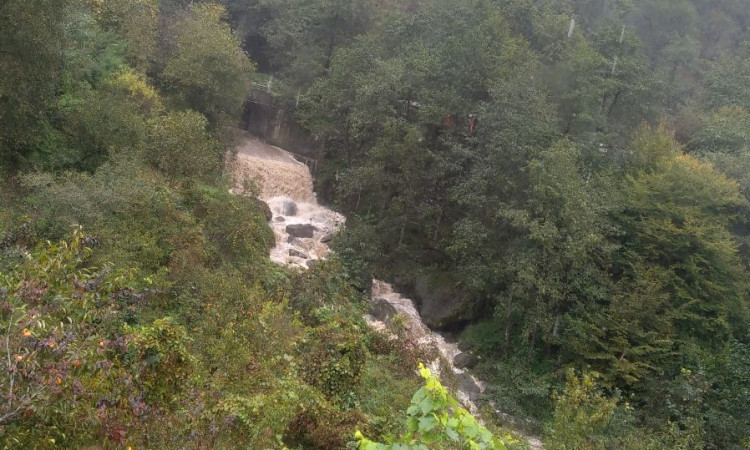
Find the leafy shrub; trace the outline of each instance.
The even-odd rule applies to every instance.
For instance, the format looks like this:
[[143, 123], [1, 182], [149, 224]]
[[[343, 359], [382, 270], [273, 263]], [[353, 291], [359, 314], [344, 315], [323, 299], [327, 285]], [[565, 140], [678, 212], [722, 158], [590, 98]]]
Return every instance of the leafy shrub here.
[[516, 442], [509, 436], [496, 438], [453, 398], [430, 371], [420, 364], [420, 373], [425, 381], [425, 385], [415, 393], [408, 408], [407, 431], [398, 441], [390, 444], [377, 443], [367, 438], [359, 431], [355, 434], [361, 450], [384, 450], [406, 448], [422, 449], [435, 448], [461, 448], [505, 450], [508, 444]]
[[36, 218], [35, 227], [40, 235], [52, 239], [59, 239], [66, 235], [72, 225], [82, 225], [97, 237], [102, 248], [94, 257], [119, 265], [135, 266], [146, 271], [156, 271], [165, 264], [172, 249], [168, 239], [187, 219], [179, 209], [179, 197], [151, 170], [131, 155], [122, 155], [112, 159], [98, 169], [94, 175], [70, 172], [57, 176], [44, 173], [28, 175], [21, 178], [22, 184], [29, 195], [25, 202], [31, 213]]
[[217, 253], [226, 261], [238, 267], [252, 266], [256, 267], [268, 263], [268, 252], [275, 244], [275, 238], [266, 221], [263, 213], [253, 199], [230, 194], [225, 189], [202, 186], [195, 186], [186, 193], [188, 204], [192, 206], [196, 218], [201, 222], [206, 237], [216, 248]]
[[188, 337], [184, 328], [178, 325], [171, 318], [157, 319], [150, 325], [136, 331], [132, 342], [137, 354], [138, 367], [136, 379], [144, 390], [147, 399], [153, 402], [160, 402], [168, 404], [177, 402], [191, 372], [192, 358], [188, 350]]
[[710, 448], [739, 449], [750, 444], [750, 416], [745, 413], [750, 402], [750, 344], [732, 341], [718, 357], [717, 362], [712, 372], [712, 387], [708, 400], [713, 406], [706, 419], [707, 440]]
[[547, 444], [548, 448], [562, 450], [571, 449], [591, 449], [604, 448], [600, 438], [601, 432], [610, 424], [618, 399], [606, 397], [595, 384], [595, 375], [584, 373], [578, 376], [572, 368], [568, 372], [565, 388], [562, 392], [554, 396], [555, 403], [553, 417], [547, 433], [548, 437]]
[[[311, 325], [323, 324], [329, 322], [332, 316], [340, 316], [343, 311], [349, 313], [352, 306], [363, 305], [363, 298], [353, 284], [352, 280], [344, 271], [341, 261], [334, 257], [321, 263], [312, 270], [299, 273], [293, 280], [292, 303], [295, 309], [301, 313], [306, 322]], [[348, 314], [347, 320], [356, 320]]]
[[90, 442], [98, 438], [107, 438], [110, 424], [102, 413], [108, 409], [115, 409], [120, 420], [128, 420], [134, 413], [126, 399], [139, 396], [133, 387], [132, 377], [122, 364], [130, 338], [123, 330], [123, 307], [118, 301], [119, 293], [135, 285], [130, 273], [106, 267], [98, 269], [87, 265], [91, 251], [84, 245], [85, 235], [77, 229], [69, 240], [41, 246], [28, 256], [27, 260], [7, 273], [0, 273], [0, 320], [5, 324], [0, 339], [8, 357], [0, 361], [0, 391], [4, 393], [0, 406], [0, 441], [11, 447], [36, 447], [53, 444], [69, 445], [73, 442]]
[[504, 326], [504, 321], [494, 317], [469, 325], [462, 333], [461, 340], [470, 347], [483, 355], [490, 356], [505, 346], [504, 338], [503, 334], [497, 331]]
[[361, 380], [356, 393], [358, 409], [367, 415], [368, 433], [374, 438], [381, 438], [398, 435], [406, 418], [406, 412], [413, 394], [420, 386], [420, 379], [412, 368], [411, 361], [403, 361], [394, 350], [390, 354], [378, 355], [369, 355], [362, 369]]
[[352, 430], [367, 424], [366, 417], [360, 412], [356, 410], [348, 410], [344, 411], [338, 410], [328, 405], [321, 404], [314, 408], [305, 409], [300, 411], [290, 424], [285, 436], [285, 443], [290, 446], [308, 449], [316, 449], [323, 450], [347, 448], [347, 444], [352, 441]]
[[476, 368], [482, 379], [489, 382], [484, 394], [487, 399], [495, 402], [497, 406], [502, 412], [525, 422], [528, 427], [537, 428], [543, 421], [549, 418], [549, 412], [552, 406], [550, 396], [553, 386], [552, 377], [548, 374], [541, 374], [530, 365], [528, 359], [520, 356], [514, 356], [501, 361], [493, 360], [485, 360]]
[[313, 329], [308, 336], [306, 345], [303, 349], [304, 369], [304, 376], [306, 381], [319, 389], [329, 398], [345, 404], [351, 399], [360, 381], [362, 368], [366, 359], [366, 349], [362, 341], [359, 330], [345, 324], [334, 322]]

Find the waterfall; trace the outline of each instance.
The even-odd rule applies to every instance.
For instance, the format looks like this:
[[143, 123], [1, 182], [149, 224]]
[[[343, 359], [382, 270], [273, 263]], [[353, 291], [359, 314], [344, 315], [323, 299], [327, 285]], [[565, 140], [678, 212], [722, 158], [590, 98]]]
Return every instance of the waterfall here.
[[[327, 245], [331, 235], [346, 223], [344, 216], [318, 204], [314, 193], [312, 177], [308, 168], [283, 149], [269, 145], [253, 137], [249, 137], [237, 149], [236, 157], [229, 163], [234, 177], [233, 193], [249, 195], [255, 194], [269, 205], [273, 216], [270, 223], [276, 238], [276, 245], [271, 251], [270, 259], [279, 264], [303, 269], [314, 266], [316, 260], [323, 259], [329, 250]], [[374, 279], [370, 296], [371, 312], [364, 318], [371, 327], [388, 335], [390, 339], [399, 339], [391, 330], [392, 320], [397, 317], [401, 328], [401, 336], [423, 349], [435, 348], [439, 356], [426, 364], [437, 375], [445, 381], [447, 367], [458, 384], [456, 396], [465, 408], [474, 414], [478, 410], [475, 401], [484, 389], [484, 384], [469, 373], [454, 364], [454, 359], [462, 353], [456, 343], [448, 342], [444, 336], [429, 329], [422, 321], [413, 301], [400, 295], [387, 283]], [[541, 442], [532, 437], [526, 437], [533, 449], [542, 449]], [[253, 182], [255, 190], [248, 191], [247, 181]]]
[[318, 204], [313, 188], [313, 181], [308, 167], [280, 148], [266, 144], [256, 138], [249, 138], [237, 148], [237, 154], [233, 163], [234, 184], [233, 193], [247, 193], [247, 182], [251, 181], [258, 192], [258, 197], [269, 205], [273, 215], [270, 225], [276, 237], [276, 245], [271, 251], [270, 257], [274, 262], [295, 267], [311, 267], [315, 261], [324, 258], [328, 250], [327, 242], [330, 237], [345, 221], [344, 216]]

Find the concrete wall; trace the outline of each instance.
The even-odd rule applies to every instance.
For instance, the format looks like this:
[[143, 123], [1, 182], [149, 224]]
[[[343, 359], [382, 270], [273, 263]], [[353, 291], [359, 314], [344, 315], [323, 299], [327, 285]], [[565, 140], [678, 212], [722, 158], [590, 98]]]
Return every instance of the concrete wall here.
[[250, 94], [246, 103], [243, 117], [245, 128], [248, 132], [261, 138], [267, 142], [295, 153], [314, 158], [317, 143], [311, 134], [297, 123], [294, 118], [294, 111], [285, 111], [276, 106], [272, 94], [261, 88], [255, 88]]

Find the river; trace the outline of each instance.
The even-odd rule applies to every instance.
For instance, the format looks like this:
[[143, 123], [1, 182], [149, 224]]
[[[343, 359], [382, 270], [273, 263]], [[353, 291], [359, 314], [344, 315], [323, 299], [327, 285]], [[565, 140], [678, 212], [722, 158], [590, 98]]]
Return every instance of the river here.
[[[270, 257], [276, 263], [303, 269], [311, 268], [329, 252], [328, 243], [335, 232], [345, 225], [345, 216], [318, 204], [314, 191], [312, 175], [305, 164], [296, 160], [292, 154], [280, 148], [265, 143], [256, 138], [248, 136], [237, 148], [236, 156], [229, 162], [234, 178], [233, 192], [237, 194], [256, 195], [269, 205], [273, 216], [269, 224], [275, 233], [276, 245], [271, 251]], [[454, 360], [461, 352], [455, 342], [451, 342], [442, 335], [429, 329], [422, 321], [413, 301], [400, 295], [388, 283], [378, 280], [373, 280], [370, 298], [372, 313], [365, 317], [368, 324], [375, 329], [387, 333], [394, 339], [399, 338], [390, 331], [390, 321], [398, 314], [402, 330], [401, 338], [410, 340], [424, 349], [431, 347], [437, 350], [438, 357], [426, 364], [436, 375], [445, 381], [447, 370], [451, 371], [453, 377], [457, 382], [456, 396], [463, 406], [473, 413], [477, 412], [476, 400], [484, 389], [484, 384], [472, 375], [454, 364]], [[533, 449], [542, 449], [542, 443], [534, 437], [525, 437]]]

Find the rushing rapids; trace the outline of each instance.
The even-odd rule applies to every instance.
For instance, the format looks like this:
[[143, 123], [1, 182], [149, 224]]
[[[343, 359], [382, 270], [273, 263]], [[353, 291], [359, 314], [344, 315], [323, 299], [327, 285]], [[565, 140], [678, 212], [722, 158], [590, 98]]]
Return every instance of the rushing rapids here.
[[[236, 194], [256, 195], [270, 206], [272, 217], [270, 224], [276, 236], [276, 245], [271, 251], [271, 259], [276, 263], [299, 268], [312, 267], [317, 260], [323, 259], [329, 250], [327, 243], [332, 235], [346, 222], [344, 216], [318, 204], [314, 193], [312, 177], [308, 167], [283, 149], [266, 144], [256, 138], [248, 137], [244, 143], [238, 147], [236, 157], [231, 161], [235, 187], [231, 190]], [[483, 383], [464, 370], [455, 366], [454, 359], [461, 353], [456, 343], [450, 342], [442, 335], [429, 329], [423, 322], [412, 300], [401, 296], [387, 283], [374, 279], [370, 296], [371, 312], [365, 318], [369, 325], [379, 331], [389, 334], [391, 339], [400, 339], [392, 330], [394, 321], [398, 322], [401, 329], [401, 337], [425, 349], [436, 349], [439, 356], [428, 364], [432, 371], [442, 378], [446, 378], [445, 368], [451, 371], [457, 386], [456, 394], [460, 402], [474, 414], [477, 410], [475, 400], [484, 389]], [[531, 448], [538, 449], [542, 448], [540, 440], [527, 436]]]
[[272, 249], [270, 257], [276, 263], [299, 267], [311, 267], [315, 261], [325, 257], [328, 247], [325, 242], [345, 221], [344, 216], [319, 205], [316, 200], [311, 174], [305, 164], [297, 161], [291, 154], [279, 148], [264, 143], [254, 138], [249, 138], [238, 148], [236, 158], [232, 162], [234, 166], [234, 192], [253, 194], [257, 188], [259, 198], [268, 204], [273, 214], [270, 224], [276, 237], [276, 246]]

